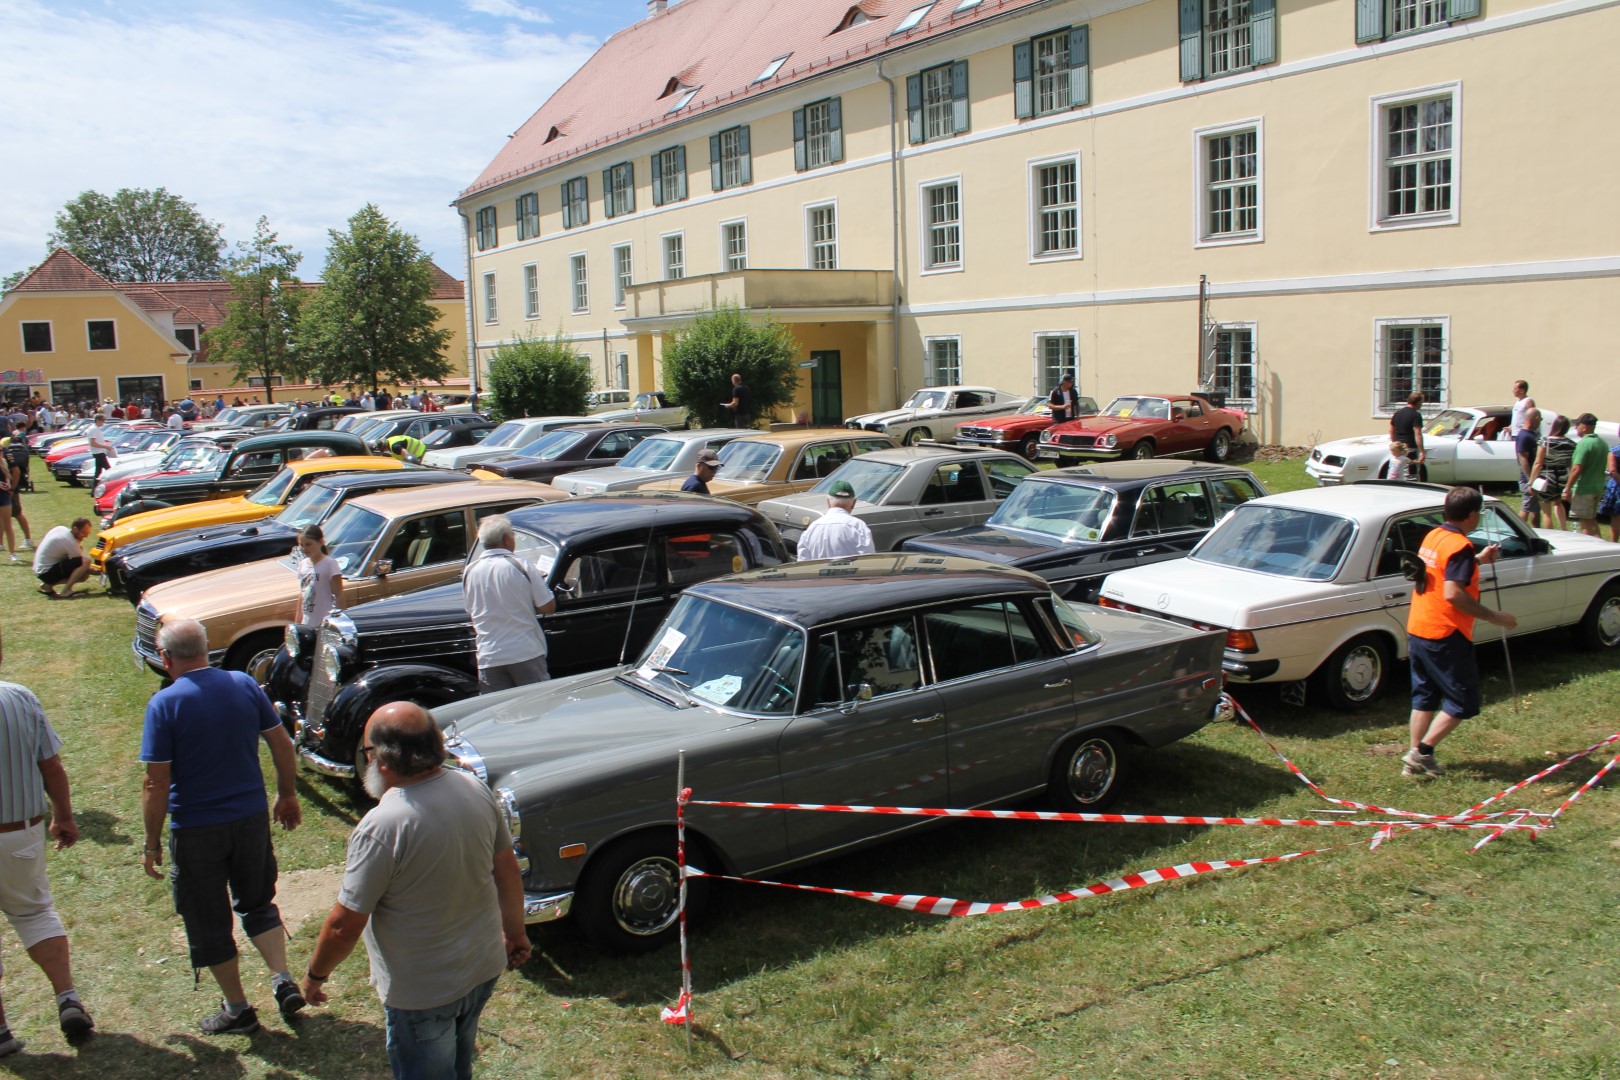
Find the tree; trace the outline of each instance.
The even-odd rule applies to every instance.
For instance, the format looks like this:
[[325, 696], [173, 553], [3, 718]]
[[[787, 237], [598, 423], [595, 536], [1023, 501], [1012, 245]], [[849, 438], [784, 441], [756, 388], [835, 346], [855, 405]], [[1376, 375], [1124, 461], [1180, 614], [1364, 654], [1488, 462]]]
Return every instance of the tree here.
[[374, 392], [383, 381], [402, 385], [441, 380], [451, 371], [444, 352], [452, 331], [437, 328], [439, 312], [428, 302], [436, 285], [431, 263], [416, 237], [398, 228], [370, 203], [349, 219], [347, 231], [331, 230], [323, 285], [304, 306], [298, 331], [299, 346], [306, 366], [323, 385], [368, 385]]
[[255, 375], [263, 379], [267, 401], [273, 401], [274, 376], [280, 375], [292, 382], [302, 377], [304, 364], [295, 344], [300, 311], [306, 296], [296, 272], [303, 255], [278, 242], [278, 234], [270, 229], [266, 217], [259, 217], [253, 241], [237, 244], [237, 254], [230, 259], [223, 274], [232, 287], [223, 322], [204, 335], [211, 361], [235, 366], [235, 379], [242, 382]]
[[48, 236], [48, 248], [63, 247], [111, 281], [211, 280], [220, 277], [224, 246], [220, 225], [203, 218], [194, 205], [160, 188], [153, 190], [125, 188], [110, 197], [96, 191], [84, 191], [56, 214], [54, 231]]
[[671, 396], [688, 410], [693, 427], [717, 426], [730, 421], [730, 412], [719, 403], [731, 400], [731, 374], [741, 374], [751, 393], [755, 416], [768, 416], [777, 408], [793, 404], [798, 380], [795, 358], [800, 348], [788, 328], [775, 320], [753, 321], [735, 305], [723, 305], [697, 316], [687, 328], [678, 332], [666, 343], [663, 353], [664, 386]]
[[588, 360], [578, 355], [574, 347], [564, 339], [560, 331], [556, 338], [530, 337], [499, 347], [489, 360], [487, 381], [493, 417], [503, 420], [530, 415], [578, 415], [583, 413], [592, 383]]
[[0, 297], [13, 288], [37, 268], [38, 264], [34, 264], [0, 278]]

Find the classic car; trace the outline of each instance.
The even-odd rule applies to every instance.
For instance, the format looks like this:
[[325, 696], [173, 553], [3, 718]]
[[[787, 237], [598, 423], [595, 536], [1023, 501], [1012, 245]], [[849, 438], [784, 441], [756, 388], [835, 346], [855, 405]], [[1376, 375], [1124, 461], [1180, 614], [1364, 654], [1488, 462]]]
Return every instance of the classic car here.
[[117, 509], [119, 497], [124, 487], [135, 479], [153, 476], [208, 472], [214, 471], [225, 460], [230, 448], [249, 434], [239, 429], [226, 429], [195, 435], [187, 434], [157, 462], [127, 464], [121, 460], [104, 472], [91, 491], [97, 513], [109, 518]]
[[[166, 453], [182, 436], [180, 432], [162, 429], [134, 428], [125, 430], [110, 440], [116, 454], [109, 462], [125, 463], [131, 458], [146, 462], [160, 461]], [[85, 487], [94, 481], [96, 465], [93, 455], [86, 446], [82, 451], [66, 454], [49, 465], [49, 470], [58, 481], [77, 487]]]
[[500, 426], [497, 422], [471, 414], [461, 414], [470, 416], [468, 422], [438, 429], [425, 434], [420, 438], [429, 453], [435, 450], [449, 450], [480, 445], [486, 439]]
[[[1228, 632], [1223, 668], [1229, 681], [1290, 683], [1312, 679], [1330, 706], [1348, 711], [1373, 701], [1387, 685], [1395, 660], [1406, 657], [1406, 620], [1412, 584], [1401, 573], [1402, 554], [1416, 554], [1425, 535], [1442, 521], [1445, 486], [1374, 481], [1271, 495], [1235, 508], [1185, 560], [1113, 574], [1105, 581], [1099, 603]], [[1482, 568], [1481, 588], [1488, 605], [1510, 611], [1519, 619], [1515, 635], [1568, 625], [1582, 644], [1593, 649], [1620, 646], [1620, 547], [1580, 534], [1528, 528], [1519, 517], [1496, 499], [1486, 498], [1479, 528], [1470, 537], [1476, 548], [1500, 543], [1501, 559]], [[1475, 625], [1475, 644], [1498, 640], [1501, 629], [1482, 620]]]
[[586, 405], [587, 414], [594, 414], [627, 408], [632, 397], [627, 389], [609, 389], [594, 391], [587, 394]]
[[[566, 496], [547, 485], [509, 481], [480, 484], [452, 484], [380, 492], [349, 501], [323, 526], [329, 551], [342, 572], [346, 606], [429, 586], [458, 577], [482, 517]], [[163, 618], [195, 618], [207, 628], [210, 663], [247, 672], [262, 682], [299, 606], [296, 560], [290, 555], [174, 579], [147, 589], [136, 611], [135, 659], [161, 674], [155, 644], [158, 625]]]
[[272, 433], [245, 439], [233, 445], [228, 453], [212, 471], [160, 475], [133, 480], [119, 493], [118, 500], [121, 507], [140, 502], [161, 506], [229, 497], [245, 493], [280, 470], [288, 461], [297, 460], [310, 450], [321, 449], [336, 455], [367, 455], [368, 449], [354, 436], [333, 431]]
[[626, 422], [651, 423], [671, 429], [683, 429], [690, 426], [686, 407], [674, 403], [663, 390], [637, 394], [627, 407], [603, 410], [591, 409], [591, 416], [605, 423]]
[[[545, 575], [557, 599], [556, 611], [539, 619], [548, 643], [547, 667], [553, 677], [603, 668], [638, 654], [684, 588], [717, 576], [784, 563], [790, 559], [774, 529], [753, 509], [696, 495], [624, 493], [532, 507], [511, 514], [518, 556], [531, 560]], [[431, 707], [478, 693], [472, 626], [459, 579], [435, 587], [334, 612], [320, 630], [291, 625], [266, 685], [279, 712], [292, 727], [302, 764], [326, 775], [353, 776], [364, 722], [379, 705], [394, 700], [410, 700]]]
[[1097, 414], [1050, 427], [1040, 435], [1040, 459], [1088, 458], [1092, 459], [1147, 458], [1202, 453], [1209, 461], [1224, 462], [1243, 433], [1246, 417], [1240, 410], [1221, 408], [1203, 394], [1182, 395], [1135, 395], [1118, 397]]
[[849, 482], [857, 501], [852, 512], [869, 526], [877, 552], [899, 550], [904, 540], [947, 529], [979, 524], [986, 520], [1034, 468], [1014, 454], [996, 451], [964, 450], [937, 445], [872, 451], [846, 462], [806, 492], [762, 501], [758, 508], [775, 523], [790, 548], [795, 550], [805, 528], [828, 510], [827, 493], [835, 482]]
[[219, 412], [211, 420], [190, 422], [187, 430], [204, 431], [232, 427], [267, 430], [292, 412], [290, 405], [270, 403], [229, 407]]
[[207, 500], [154, 509], [123, 518], [100, 531], [90, 552], [91, 566], [96, 573], [108, 574], [107, 559], [124, 545], [183, 530], [246, 524], [273, 516], [320, 475], [360, 471], [398, 470], [403, 464], [395, 460], [373, 455], [326, 457], [290, 462], [244, 496]]
[[[116, 450], [122, 445], [126, 445], [140, 437], [141, 433], [165, 430], [162, 425], [144, 421], [126, 422], [116, 421], [103, 425], [103, 436]], [[42, 454], [47, 471], [55, 473], [57, 464], [67, 458], [89, 453], [89, 439], [87, 434], [82, 433], [77, 437], [55, 443]]]
[[43, 432], [29, 436], [28, 440], [31, 451], [42, 457], [53, 446], [67, 440], [84, 438], [83, 432], [92, 425], [92, 420], [84, 418], [72, 420], [60, 430]]
[[1040, 471], [1025, 479], [984, 525], [918, 537], [905, 543], [904, 550], [977, 558], [1030, 571], [1049, 581], [1059, 596], [1080, 601], [1093, 600], [1106, 574], [1127, 567], [1181, 558], [1189, 552], [1220, 517], [1235, 506], [1267, 493], [1251, 472], [1234, 466], [1158, 461], [1130, 461]]
[[382, 410], [364, 410], [344, 417], [335, 423], [334, 430], [352, 433], [358, 435], [365, 429], [382, 421], [406, 415], [421, 415], [417, 410], [405, 408]]
[[758, 433], [749, 429], [715, 428], [689, 431], [675, 431], [654, 435], [639, 444], [616, 465], [582, 470], [562, 475], [555, 480], [555, 485], [573, 495], [585, 495], [637, 489], [654, 481], [676, 478], [682, 480], [693, 472], [698, 456], [704, 449], [718, 451], [731, 440]]
[[550, 483], [563, 473], [617, 464], [643, 440], [666, 431], [659, 426], [604, 422], [556, 429], [510, 455], [479, 461], [472, 467], [473, 474], [482, 478], [504, 478], [527, 479]]
[[[721, 463], [715, 478], [707, 483], [711, 495], [753, 505], [768, 499], [807, 490], [851, 458], [867, 452], [895, 447], [893, 438], [839, 429], [809, 429], [793, 428], [746, 436], [729, 442], [717, 452]], [[642, 490], [678, 490], [684, 480], [665, 480], [646, 485]]]
[[182, 530], [120, 546], [105, 561], [110, 592], [121, 591], [136, 606], [145, 590], [162, 582], [189, 575], [288, 554], [295, 545], [298, 532], [306, 525], [322, 524], [347, 500], [380, 491], [431, 484], [475, 482], [469, 475], [409, 466], [394, 469], [317, 475], [273, 517], [246, 524], [214, 525]]
[[379, 421], [360, 432], [360, 436], [376, 453], [384, 452], [385, 444], [389, 438], [399, 435], [420, 439], [437, 430], [467, 426], [484, 422], [486, 418], [476, 413], [446, 413], [441, 411], [430, 413], [408, 413]]
[[[1040, 433], [1052, 426], [1051, 410], [1046, 396], [1031, 397], [1025, 407], [1010, 415], [964, 421], [956, 426], [955, 443], [1016, 451], [1032, 461], [1037, 457]], [[1076, 395], [1076, 417], [1094, 415], [1099, 411], [1096, 401], [1091, 397]]]
[[863, 414], [846, 419], [845, 427], [885, 433], [907, 445], [953, 431], [960, 422], [1013, 414], [1031, 402], [1029, 394], [1014, 394], [983, 386], [939, 386], [917, 390], [904, 404], [896, 409]]
[[464, 469], [478, 461], [506, 456], [530, 444], [549, 432], [561, 427], [575, 427], [600, 423], [594, 418], [584, 418], [573, 416], [546, 416], [513, 419], [503, 422], [478, 445], [447, 450], [430, 448], [423, 460], [423, 464], [445, 469]]
[[272, 430], [332, 430], [343, 417], [356, 414], [365, 411], [357, 406], [320, 406], [299, 409], [275, 422]]
[[[699, 799], [966, 808], [998, 804], [1043, 791], [1063, 810], [1099, 810], [1123, 788], [1125, 745], [1165, 746], [1230, 713], [1220, 689], [1221, 636], [1156, 620], [1068, 605], [1035, 576], [971, 560], [881, 554], [787, 565], [720, 579], [688, 589], [634, 664], [434, 708], [454, 757], [493, 787], [507, 812], [524, 875], [526, 920], [539, 923], [571, 914], [591, 941], [614, 950], [645, 950], [672, 940], [677, 916], [674, 816], [678, 761], [684, 756], [684, 781]], [[918, 830], [930, 819], [865, 814], [770, 812], [693, 805], [686, 810], [687, 859], [701, 869], [751, 877]], [[704, 892], [699, 881], [687, 903], [700, 908]]]

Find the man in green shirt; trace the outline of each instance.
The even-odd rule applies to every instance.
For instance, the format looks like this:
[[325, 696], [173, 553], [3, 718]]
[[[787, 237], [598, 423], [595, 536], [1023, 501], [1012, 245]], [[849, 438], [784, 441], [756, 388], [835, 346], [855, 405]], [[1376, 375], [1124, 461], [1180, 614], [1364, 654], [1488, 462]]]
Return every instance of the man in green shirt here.
[[1606, 484], [1608, 450], [1602, 439], [1595, 434], [1597, 419], [1593, 413], [1585, 412], [1576, 419], [1577, 432], [1581, 436], [1575, 448], [1565, 490], [1570, 506], [1570, 517], [1576, 521], [1579, 531], [1595, 537], [1599, 535], [1596, 514], [1598, 500]]

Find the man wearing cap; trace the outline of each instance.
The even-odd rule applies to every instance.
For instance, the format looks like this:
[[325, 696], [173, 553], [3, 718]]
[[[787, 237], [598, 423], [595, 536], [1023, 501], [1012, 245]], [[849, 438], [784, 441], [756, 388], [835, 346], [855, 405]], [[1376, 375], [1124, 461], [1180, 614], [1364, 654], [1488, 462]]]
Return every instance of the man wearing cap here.
[[1576, 419], [1575, 425], [1580, 438], [1576, 445], [1563, 494], [1570, 507], [1569, 516], [1575, 521], [1577, 530], [1593, 537], [1598, 537], [1597, 504], [1606, 485], [1607, 445], [1594, 433], [1598, 420], [1592, 412], [1584, 412]]
[[713, 449], [704, 449], [699, 454], [696, 461], [693, 474], [686, 479], [680, 491], [709, 495], [708, 481], [714, 478], [720, 466], [719, 455]]
[[1077, 406], [1073, 375], [1064, 375], [1058, 387], [1051, 392], [1047, 400], [1054, 425], [1063, 423], [1076, 418]]
[[822, 516], [806, 528], [798, 543], [797, 556], [800, 561], [819, 559], [844, 558], [856, 555], [873, 553], [875, 549], [871, 531], [865, 523], [851, 513], [856, 501], [854, 489], [847, 481], [837, 480], [829, 487], [827, 495], [828, 508]]

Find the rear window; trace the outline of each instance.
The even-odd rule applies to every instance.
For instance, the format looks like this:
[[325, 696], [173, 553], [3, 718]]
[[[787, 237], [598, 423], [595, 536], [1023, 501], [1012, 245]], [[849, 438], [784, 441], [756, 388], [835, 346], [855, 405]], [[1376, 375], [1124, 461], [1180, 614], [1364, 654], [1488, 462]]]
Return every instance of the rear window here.
[[1190, 556], [1193, 560], [1310, 581], [1325, 581], [1334, 578], [1356, 532], [1352, 520], [1335, 515], [1279, 506], [1249, 503], [1236, 507]]

